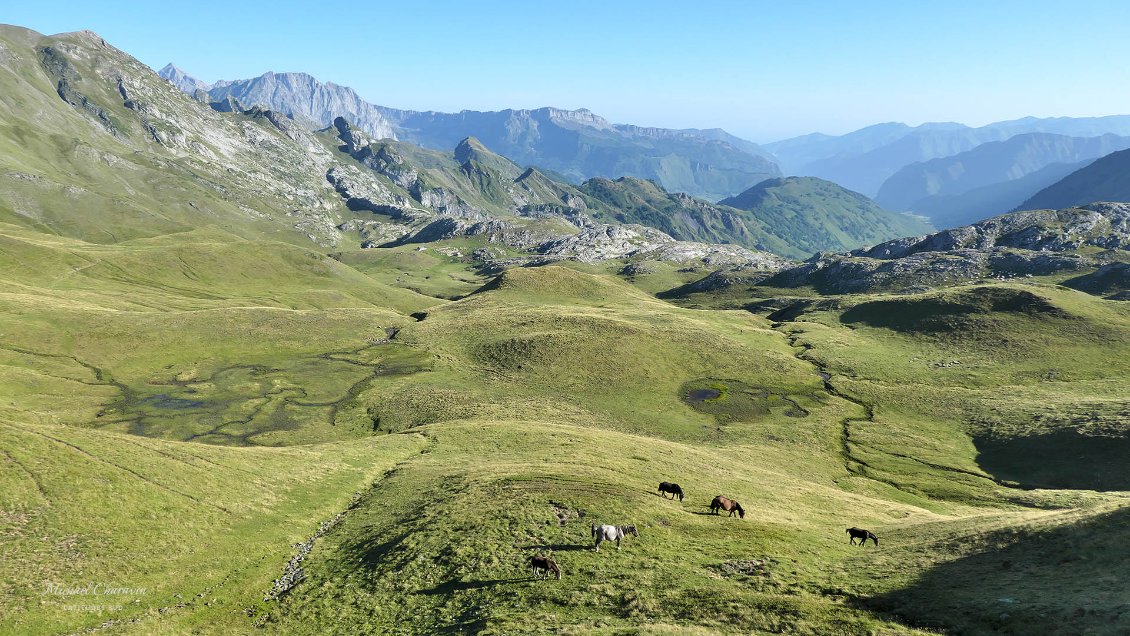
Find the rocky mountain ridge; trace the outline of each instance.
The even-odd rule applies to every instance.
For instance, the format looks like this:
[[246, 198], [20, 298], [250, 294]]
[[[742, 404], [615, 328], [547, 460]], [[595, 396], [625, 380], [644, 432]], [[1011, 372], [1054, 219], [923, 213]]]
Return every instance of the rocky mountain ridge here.
[[[550, 107], [487, 112], [467, 111], [452, 113], [412, 111], [377, 106], [363, 101], [349, 88], [319, 82], [303, 73], [268, 73], [250, 80], [225, 81], [206, 86], [210, 101], [222, 101], [230, 97], [247, 106], [255, 105], [293, 115], [313, 127], [325, 127], [341, 115], [373, 137], [402, 140], [434, 150], [448, 150], [465, 137], [476, 137], [493, 150], [522, 165], [536, 166], [558, 173], [577, 183], [596, 176], [614, 178], [625, 175], [655, 180], [669, 190], [715, 199], [735, 194], [764, 179], [781, 174], [771, 156], [756, 145], [719, 130], [677, 130], [614, 124], [586, 109], [568, 110]], [[170, 64], [161, 71], [176, 85], [190, 94], [202, 85]]]
[[[382, 228], [384, 242], [369, 240], [365, 244], [371, 247], [434, 243], [453, 239], [479, 237], [492, 244], [527, 252], [531, 257], [506, 262], [543, 263], [570, 257], [586, 262], [614, 259], [641, 258], [672, 261], [697, 260], [709, 265], [723, 263], [776, 271], [788, 262], [774, 255], [738, 247], [679, 241], [656, 229], [636, 224], [611, 224], [595, 221], [593, 215], [608, 217], [614, 214], [606, 203], [588, 196], [583, 190], [553, 180], [532, 168], [523, 170], [470, 137], [461, 141], [449, 157], [396, 142], [371, 140], [341, 117], [333, 123], [341, 150], [378, 175], [388, 185], [362, 192], [341, 170], [330, 175], [352, 209], [367, 210], [405, 224], [399, 233]], [[405, 151], [417, 153], [406, 157]]]
[[[654, 248], [658, 258], [695, 258], [723, 254], [752, 266], [784, 264], [781, 258], [726, 246], [679, 245], [673, 238], [650, 228], [609, 226], [590, 219], [584, 194], [535, 170], [521, 168], [472, 139], [465, 139], [453, 152], [438, 153], [390, 139], [376, 140], [342, 119], [334, 129], [317, 133], [281, 112], [231, 102], [227, 113], [188, 97], [133, 58], [87, 32], [46, 37], [24, 29], [0, 28], [2, 107], [14, 115], [21, 137], [0, 136], [6, 159], [0, 165], [0, 221], [43, 228], [85, 240], [117, 241], [211, 228], [238, 236], [330, 248], [350, 242], [382, 245], [417, 236], [440, 219], [456, 227], [442, 234], [483, 236], [510, 250], [524, 251], [536, 258], [601, 260]], [[75, 140], [72, 150], [60, 153], [53, 141], [59, 133]], [[22, 99], [18, 109], [8, 101]]]

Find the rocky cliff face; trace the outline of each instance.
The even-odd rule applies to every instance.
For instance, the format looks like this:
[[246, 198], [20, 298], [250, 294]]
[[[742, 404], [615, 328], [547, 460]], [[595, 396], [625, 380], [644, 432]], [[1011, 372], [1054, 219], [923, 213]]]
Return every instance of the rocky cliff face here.
[[221, 102], [231, 96], [247, 107], [258, 105], [287, 114], [314, 127], [328, 126], [340, 115], [376, 139], [399, 139], [434, 150], [448, 150], [465, 138], [474, 137], [498, 153], [523, 166], [536, 165], [561, 174], [575, 182], [594, 177], [632, 176], [653, 179], [669, 190], [685, 192], [711, 200], [731, 196], [764, 179], [782, 175], [771, 155], [755, 144], [718, 130], [676, 130], [613, 124], [587, 109], [567, 110], [552, 107], [488, 112], [466, 111], [451, 113], [410, 111], [377, 106], [361, 100], [352, 89], [318, 81], [303, 73], [268, 73], [253, 79], [204, 84], [169, 64], [160, 73], [188, 94], [205, 89], [211, 101]]
[[177, 88], [181, 91], [189, 95], [194, 95], [198, 91], [202, 91], [207, 92], [211, 85], [189, 75], [182, 70], [171, 63], [170, 63], [158, 71], [159, 76], [169, 81]]
[[205, 90], [213, 101], [223, 101], [231, 96], [247, 107], [256, 105], [285, 114], [313, 128], [329, 127], [335, 118], [345, 116], [356, 126], [377, 139], [397, 137], [391, 124], [375, 107], [362, 99], [350, 88], [322, 82], [305, 73], [268, 73], [249, 80], [221, 81], [209, 85], [189, 76], [170, 63], [159, 74], [190, 96], [197, 90]]

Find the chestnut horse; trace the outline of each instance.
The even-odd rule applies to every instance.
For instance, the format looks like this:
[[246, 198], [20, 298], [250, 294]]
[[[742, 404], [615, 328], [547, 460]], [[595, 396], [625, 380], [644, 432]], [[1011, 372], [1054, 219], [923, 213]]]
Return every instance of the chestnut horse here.
[[560, 568], [552, 558], [545, 556], [531, 556], [531, 562], [532, 575], [536, 578], [542, 578], [552, 571], [558, 580], [562, 577]]
[[744, 510], [738, 502], [719, 495], [714, 498], [710, 505], [711, 512], [717, 515], [719, 509], [730, 512], [728, 516], [732, 517], [736, 511], [740, 518], [744, 519]]
[[666, 494], [671, 494], [673, 500], [676, 495], [681, 502], [684, 498], [684, 494], [681, 488], [678, 484], [669, 482], [661, 482], [659, 485], [658, 490], [666, 499]]
[[849, 542], [854, 546], [856, 538], [860, 540], [859, 546], [865, 545], [868, 539], [873, 540], [875, 546], [878, 546], [878, 540], [875, 534], [867, 530], [855, 527], [846, 529], [846, 531], [849, 535]]

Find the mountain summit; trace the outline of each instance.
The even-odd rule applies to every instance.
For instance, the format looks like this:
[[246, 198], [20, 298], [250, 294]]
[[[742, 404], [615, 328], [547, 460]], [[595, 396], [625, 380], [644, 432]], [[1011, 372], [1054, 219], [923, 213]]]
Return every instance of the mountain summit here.
[[364, 101], [350, 88], [322, 82], [304, 73], [270, 73], [251, 79], [204, 84], [170, 64], [159, 73], [189, 95], [200, 89], [207, 91], [212, 101], [223, 102], [231, 98], [248, 107], [257, 105], [289, 115], [313, 128], [327, 127], [340, 115], [374, 138], [403, 140], [430, 149], [447, 151], [467, 137], [475, 137], [488, 147], [519, 164], [541, 166], [577, 183], [592, 177], [617, 178], [624, 175], [653, 180], [669, 191], [679, 191], [713, 200], [735, 194], [763, 180], [782, 175], [772, 156], [755, 144], [720, 130], [681, 130], [614, 124], [587, 109], [569, 110], [551, 107], [486, 112], [464, 111], [457, 113], [425, 112], [387, 108]]

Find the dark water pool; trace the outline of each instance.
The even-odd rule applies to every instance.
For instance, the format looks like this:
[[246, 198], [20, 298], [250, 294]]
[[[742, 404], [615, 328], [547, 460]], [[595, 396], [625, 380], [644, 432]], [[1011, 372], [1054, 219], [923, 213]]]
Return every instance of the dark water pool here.
[[687, 401], [696, 403], [716, 399], [721, 396], [721, 390], [710, 388], [702, 388], [700, 389], [694, 389], [687, 394]]

